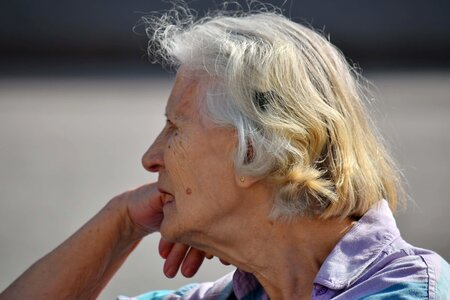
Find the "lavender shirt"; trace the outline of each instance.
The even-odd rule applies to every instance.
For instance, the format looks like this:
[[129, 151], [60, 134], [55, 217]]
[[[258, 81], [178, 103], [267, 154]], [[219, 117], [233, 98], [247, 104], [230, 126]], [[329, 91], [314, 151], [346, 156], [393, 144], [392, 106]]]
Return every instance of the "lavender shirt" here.
[[[409, 244], [402, 239], [386, 200], [382, 200], [365, 214], [348, 232], [338, 243], [322, 265], [314, 281], [314, 287], [311, 298], [316, 300], [335, 299], [368, 299], [372, 300], [383, 299], [450, 299], [450, 265], [437, 254], [429, 250], [417, 248]], [[215, 300], [236, 299], [240, 300], [261, 299], [269, 299], [262, 287], [253, 275], [242, 271], [238, 269], [214, 282], [192, 284], [175, 291], [168, 290], [151, 292], [132, 298], [119, 296], [117, 300], [157, 300], [184, 299], [188, 300], [205, 299]]]

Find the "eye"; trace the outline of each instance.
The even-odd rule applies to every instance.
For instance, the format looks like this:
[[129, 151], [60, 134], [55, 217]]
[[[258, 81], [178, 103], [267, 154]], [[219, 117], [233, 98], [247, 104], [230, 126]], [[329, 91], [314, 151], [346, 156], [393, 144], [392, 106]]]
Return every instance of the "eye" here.
[[166, 129], [170, 132], [175, 131], [177, 130], [177, 126], [169, 119], [166, 119]]

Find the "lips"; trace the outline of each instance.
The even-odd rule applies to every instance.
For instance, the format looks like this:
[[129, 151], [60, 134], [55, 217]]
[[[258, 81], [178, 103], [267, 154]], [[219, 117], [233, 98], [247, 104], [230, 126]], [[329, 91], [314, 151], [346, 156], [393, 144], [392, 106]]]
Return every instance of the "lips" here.
[[174, 202], [175, 200], [174, 196], [172, 194], [161, 188], [158, 188], [158, 191], [162, 194], [162, 198], [163, 206], [171, 202]]

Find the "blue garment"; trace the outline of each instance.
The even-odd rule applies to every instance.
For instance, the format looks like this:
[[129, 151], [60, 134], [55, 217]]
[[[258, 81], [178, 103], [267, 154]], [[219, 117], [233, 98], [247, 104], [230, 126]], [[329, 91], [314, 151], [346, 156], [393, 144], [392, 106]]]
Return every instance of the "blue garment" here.
[[[334, 299], [338, 300], [351, 299], [377, 300], [382, 299], [434, 299], [439, 300], [450, 299], [450, 265], [441, 257], [432, 251], [418, 248], [409, 244], [402, 239], [386, 200], [382, 200], [365, 214], [346, 234], [337, 244], [322, 265], [314, 281], [314, 287], [311, 298], [317, 300]], [[195, 300], [199, 299], [220, 300], [228, 299], [233, 292], [237, 300], [264, 299], [269, 299], [262, 287], [253, 275], [239, 270], [213, 282], [188, 285], [177, 291], [164, 291], [150, 292], [133, 298], [121, 297], [117, 299], [152, 300], [163, 300], [176, 299]]]

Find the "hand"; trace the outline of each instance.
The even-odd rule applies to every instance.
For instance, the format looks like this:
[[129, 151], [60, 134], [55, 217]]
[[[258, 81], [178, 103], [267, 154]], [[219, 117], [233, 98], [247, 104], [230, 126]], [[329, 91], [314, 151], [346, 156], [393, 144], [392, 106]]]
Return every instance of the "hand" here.
[[116, 201], [121, 203], [120, 205], [126, 209], [125, 213], [132, 228], [133, 232], [137, 233], [139, 239], [151, 233], [159, 231], [161, 223], [163, 219], [163, 211], [162, 194], [158, 191], [156, 183], [152, 183], [141, 186], [133, 190], [128, 191], [115, 197], [112, 201]]
[[[159, 251], [160, 255], [165, 261], [163, 269], [164, 273], [167, 277], [172, 278], [176, 275], [181, 265], [181, 271], [182, 275], [189, 278], [195, 275], [199, 269], [203, 262], [205, 258], [209, 259], [213, 258], [213, 256], [195, 248], [179, 243], [174, 243], [170, 242], [160, 239], [159, 247]], [[229, 263], [221, 259], [219, 260], [225, 265], [229, 265]]]

